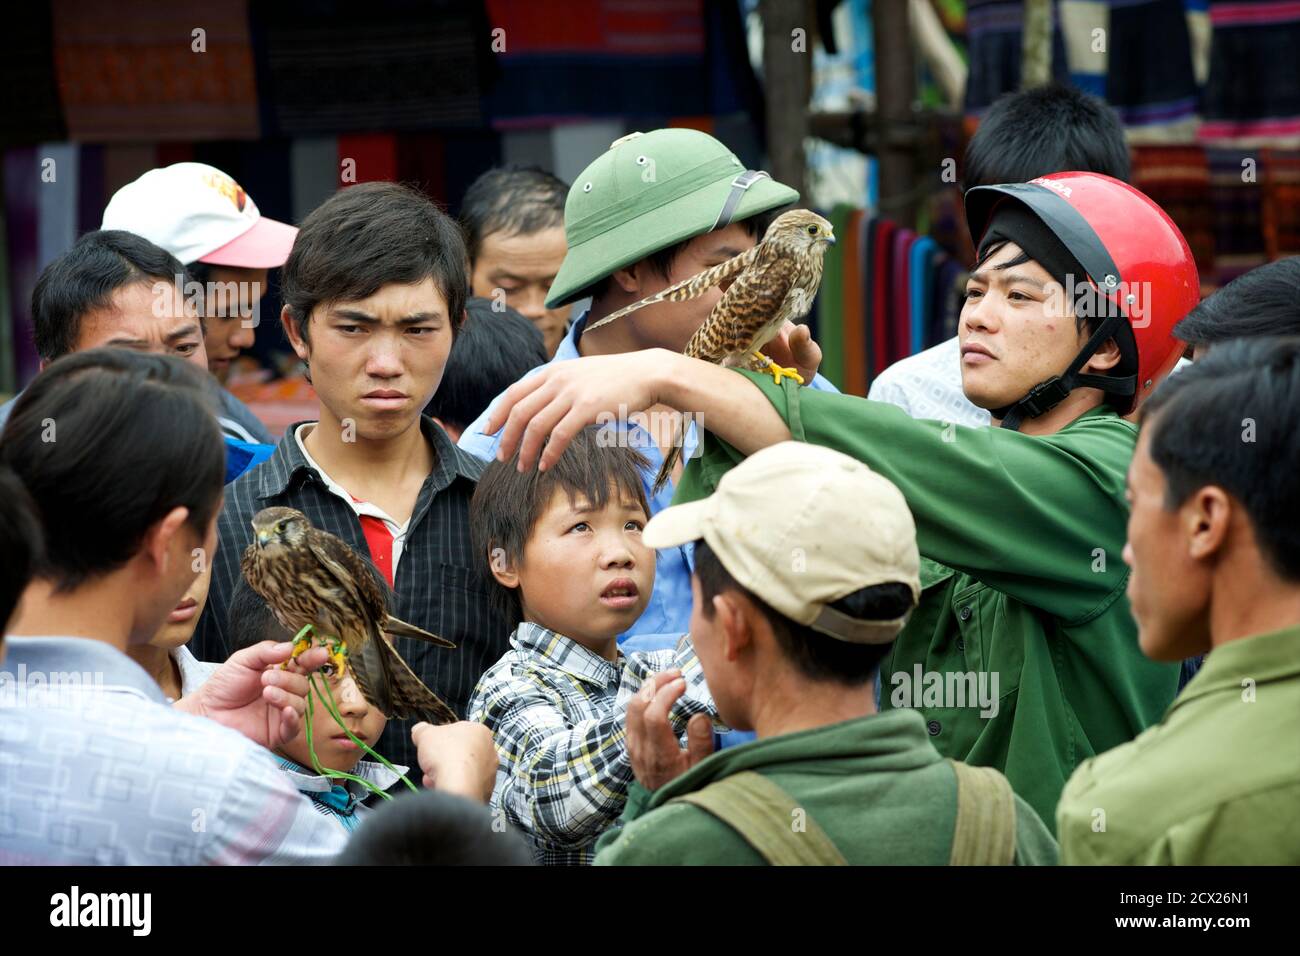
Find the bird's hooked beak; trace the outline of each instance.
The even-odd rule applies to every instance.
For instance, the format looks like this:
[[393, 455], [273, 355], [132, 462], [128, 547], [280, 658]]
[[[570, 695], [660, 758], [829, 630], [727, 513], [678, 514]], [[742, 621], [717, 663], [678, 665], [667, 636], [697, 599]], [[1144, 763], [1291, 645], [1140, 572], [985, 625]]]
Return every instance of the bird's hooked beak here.
[[266, 544], [271, 540], [272, 536], [271, 530], [263, 529], [257, 529], [256, 534], [256, 541], [259, 548], [265, 548]]
[[823, 237], [823, 241], [832, 246], [836, 244], [836, 239], [833, 233], [828, 231]]

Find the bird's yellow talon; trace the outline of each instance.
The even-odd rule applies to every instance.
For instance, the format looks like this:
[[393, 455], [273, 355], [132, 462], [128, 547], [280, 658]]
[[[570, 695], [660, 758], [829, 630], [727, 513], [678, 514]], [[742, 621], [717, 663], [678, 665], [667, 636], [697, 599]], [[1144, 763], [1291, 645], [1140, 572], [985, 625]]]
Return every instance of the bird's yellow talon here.
[[804, 385], [805, 381], [795, 368], [789, 368], [781, 366], [772, 359], [760, 352], [754, 352], [755, 357], [760, 366], [765, 367], [766, 371], [773, 375], [774, 384], [779, 386], [783, 377], [793, 378], [800, 385]]

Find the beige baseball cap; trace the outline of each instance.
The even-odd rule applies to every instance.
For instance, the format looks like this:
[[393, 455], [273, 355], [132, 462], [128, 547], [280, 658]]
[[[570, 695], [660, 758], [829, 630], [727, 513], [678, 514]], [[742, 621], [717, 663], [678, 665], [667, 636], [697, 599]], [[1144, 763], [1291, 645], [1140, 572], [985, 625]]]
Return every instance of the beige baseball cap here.
[[665, 509], [651, 519], [643, 531], [643, 543], [654, 548], [671, 547], [703, 539], [734, 579], [785, 617], [836, 639], [859, 644], [890, 643], [906, 623], [909, 613], [892, 620], [859, 620], [828, 605], [863, 588], [896, 581], [911, 588], [914, 606], [920, 595], [919, 560], [914, 521], [902, 493], [894, 484], [858, 461], [831, 449], [790, 440], [760, 450], [724, 475], [711, 497]]

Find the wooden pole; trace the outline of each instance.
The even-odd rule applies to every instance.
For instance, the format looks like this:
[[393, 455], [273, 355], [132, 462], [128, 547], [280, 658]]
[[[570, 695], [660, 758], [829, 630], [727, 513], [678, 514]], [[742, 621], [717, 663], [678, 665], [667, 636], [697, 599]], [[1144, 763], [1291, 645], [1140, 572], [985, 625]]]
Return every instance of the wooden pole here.
[[767, 139], [771, 175], [777, 180], [798, 190], [804, 202], [808, 203], [804, 141], [809, 132], [808, 113], [811, 90], [811, 46], [815, 32], [815, 22], [810, 5], [792, 0], [761, 0], [759, 7], [763, 30], [763, 54]]
[[[877, 113], [885, 130], [895, 125], [909, 125], [913, 117], [916, 77], [907, 0], [873, 0], [872, 9], [876, 79]], [[880, 213], [903, 226], [916, 228], [918, 203], [916, 155], [910, 148], [896, 146], [886, 134], [879, 150], [879, 175]]]

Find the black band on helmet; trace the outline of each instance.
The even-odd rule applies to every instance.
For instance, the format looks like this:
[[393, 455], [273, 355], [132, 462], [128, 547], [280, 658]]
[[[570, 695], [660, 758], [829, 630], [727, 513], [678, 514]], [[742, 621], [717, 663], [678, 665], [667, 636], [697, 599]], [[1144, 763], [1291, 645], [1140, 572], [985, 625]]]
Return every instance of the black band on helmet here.
[[1017, 431], [1024, 417], [1038, 417], [1056, 406], [1077, 387], [1092, 387], [1118, 397], [1132, 397], [1136, 391], [1136, 374], [1111, 376], [1107, 375], [1080, 374], [1080, 370], [1108, 338], [1116, 337], [1128, 320], [1126, 315], [1113, 313], [1104, 319], [1062, 375], [1054, 376], [1031, 389], [1028, 395], [1016, 402], [998, 409], [990, 410], [993, 417], [1001, 419], [1001, 427]]

